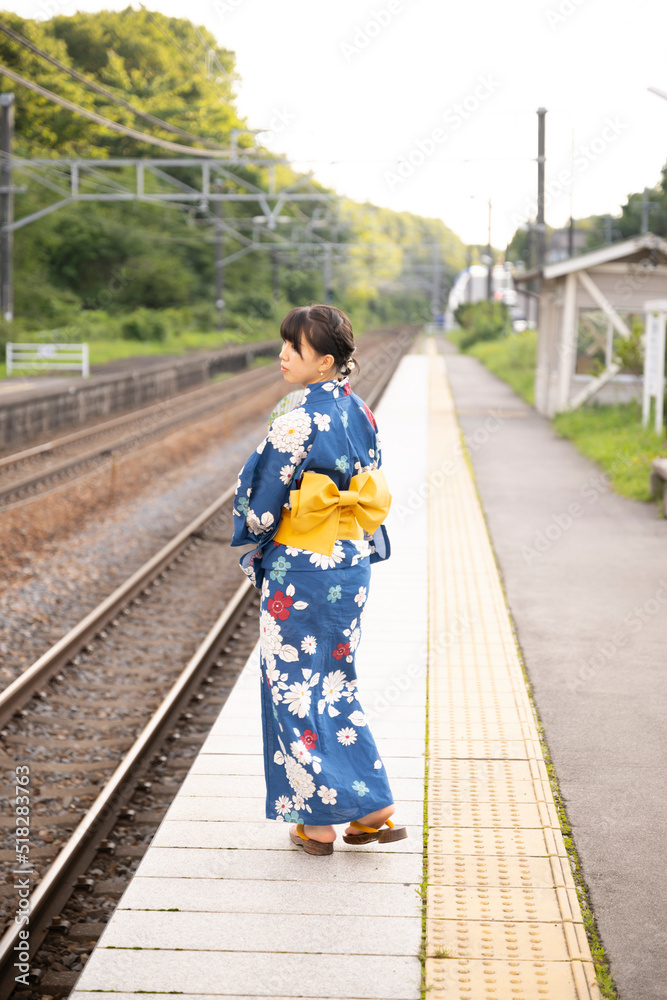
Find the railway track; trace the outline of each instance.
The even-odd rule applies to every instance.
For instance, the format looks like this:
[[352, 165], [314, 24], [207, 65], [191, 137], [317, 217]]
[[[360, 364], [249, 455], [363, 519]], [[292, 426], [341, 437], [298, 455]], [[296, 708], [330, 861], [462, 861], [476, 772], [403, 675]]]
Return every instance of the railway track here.
[[[31, 823], [15, 828], [14, 819], [4, 821], [4, 860], [13, 862], [17, 829], [31, 829], [25, 841], [44, 845], [30, 848], [29, 899], [30, 939], [29, 984], [16, 996], [68, 995], [82, 962], [63, 966], [60, 952], [78, 942], [79, 952], [96, 939], [105, 923], [99, 917], [109, 914], [149, 841], [256, 641], [256, 629], [246, 627], [256, 593], [246, 580], [238, 587], [237, 553], [230, 549], [232, 486], [1, 693], [0, 720], [5, 772], [22, 765], [10, 795], [26, 796]], [[363, 358], [364, 370], [355, 387], [371, 406], [375, 405], [411, 338], [404, 337]], [[9, 996], [16, 984], [14, 966], [20, 926], [11, 922], [0, 942], [0, 997]], [[11, 921], [16, 911], [12, 885], [6, 885], [2, 906]], [[166, 741], [181, 748], [179, 754], [160, 752]], [[22, 748], [19, 766], [15, 748]], [[215, 716], [205, 715], [214, 704]]]
[[171, 399], [80, 430], [34, 447], [0, 458], [0, 511], [24, 503], [113, 460], [117, 457], [165, 435], [184, 425], [229, 408], [241, 399], [257, 392], [276, 381], [278, 368], [277, 362], [250, 370], [211, 385], [184, 393]]

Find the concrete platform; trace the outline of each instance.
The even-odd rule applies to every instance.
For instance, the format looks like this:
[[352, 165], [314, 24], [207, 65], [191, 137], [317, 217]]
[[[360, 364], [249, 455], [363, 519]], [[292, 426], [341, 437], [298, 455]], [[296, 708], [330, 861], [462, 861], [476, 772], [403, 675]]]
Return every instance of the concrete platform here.
[[[443, 360], [430, 342], [403, 360], [377, 411], [386, 473], [395, 499], [388, 523], [393, 558], [374, 567], [358, 663], [360, 694], [394, 790], [398, 820], [409, 827], [409, 839], [389, 846], [349, 847], [339, 836], [333, 857], [313, 859], [292, 847], [285, 825], [264, 820], [258, 650], [250, 658], [71, 994], [73, 1000], [100, 1000], [111, 991], [121, 1000], [137, 993], [177, 993], [184, 998], [338, 998], [342, 1000], [415, 1000], [422, 995], [422, 919], [426, 919], [426, 995], [473, 1000], [599, 998], [588, 945], [496, 565], [472, 479], [462, 451]], [[422, 903], [425, 791], [428, 820], [426, 906]]]

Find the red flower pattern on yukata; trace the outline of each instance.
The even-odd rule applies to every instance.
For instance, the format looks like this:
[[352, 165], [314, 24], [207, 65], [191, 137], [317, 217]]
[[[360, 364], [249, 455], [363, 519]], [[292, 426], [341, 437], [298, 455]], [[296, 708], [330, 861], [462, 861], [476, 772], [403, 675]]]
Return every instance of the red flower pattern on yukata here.
[[270, 614], [274, 619], [278, 619], [282, 621], [286, 620], [290, 614], [289, 609], [293, 603], [292, 597], [286, 595], [281, 591], [276, 591], [273, 599], [267, 599], [267, 608]]
[[342, 659], [342, 657], [350, 655], [350, 643], [348, 642], [346, 643], [339, 643], [337, 647], [332, 652], [332, 656], [338, 660]]
[[301, 738], [302, 742], [308, 750], [312, 750], [316, 749], [317, 734], [313, 731], [309, 729], [306, 729], [303, 734]]

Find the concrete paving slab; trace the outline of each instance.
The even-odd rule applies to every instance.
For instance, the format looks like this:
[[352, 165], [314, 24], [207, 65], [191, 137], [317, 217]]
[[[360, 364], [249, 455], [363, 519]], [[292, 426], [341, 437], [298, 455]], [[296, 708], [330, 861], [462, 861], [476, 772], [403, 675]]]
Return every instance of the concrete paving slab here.
[[439, 886], [429, 887], [427, 909], [433, 917], [455, 917], [459, 919], [528, 921], [541, 922], [562, 922], [561, 901], [563, 892], [570, 897], [566, 912], [570, 913], [574, 907], [580, 909], [575, 889], [563, 888], [540, 888], [534, 886], [523, 888], [475, 885], [471, 886]]
[[543, 827], [543, 814], [538, 805], [537, 801], [525, 803], [509, 802], [472, 802], [460, 800], [455, 793], [451, 801], [441, 801], [430, 799], [428, 808], [429, 824], [434, 826], [451, 825], [466, 827], [516, 828], [524, 830]]
[[288, 953], [297, 938], [302, 953], [321, 953], [325, 940], [328, 954], [381, 955], [415, 954], [419, 952], [421, 932], [415, 921], [409, 917], [379, 916], [371, 934], [360, 934], [357, 923], [352, 919], [337, 920], [312, 913], [307, 921], [300, 915], [284, 913], [278, 921], [273, 914], [253, 914], [251, 935], [247, 925], [237, 914], [140, 911], [125, 911], [122, 920], [109, 922], [99, 943], [106, 948], [181, 949], [192, 951], [219, 951], [223, 942], [226, 952], [261, 952], [265, 945], [269, 952]]
[[[504, 803], [519, 802], [534, 803], [538, 802], [538, 789], [532, 780], [518, 781], [495, 777], [491, 779], [464, 780], [460, 779], [440, 779], [431, 781], [431, 795], [435, 802], [452, 802], [455, 798], [458, 802], [485, 803], [497, 802]], [[544, 799], [544, 791], [540, 797]]]
[[[227, 993], [223, 994], [218, 992], [203, 994], [183, 993], [179, 994], [179, 1000], [258, 1000], [257, 995], [253, 993], [252, 995], [246, 993], [242, 996], [237, 993], [233, 995]], [[69, 1000], [109, 1000], [108, 992], [91, 991], [83, 992], [77, 991], [70, 993]], [[112, 1000], [136, 1000], [137, 993], [114, 992]], [[294, 994], [290, 997], [277, 997], [272, 994], [270, 1000], [294, 1000]], [[347, 1000], [359, 1000], [356, 997]], [[225, 988], [222, 984], [220, 988]]]
[[594, 969], [591, 963], [575, 962], [550, 962], [458, 959], [452, 962], [435, 959], [426, 959], [426, 983], [430, 986], [429, 997], [440, 997], [452, 1000], [488, 999], [499, 997], [528, 997], [532, 1000], [540, 996], [557, 998], [594, 996], [596, 992]]
[[574, 888], [574, 882], [570, 870], [562, 868], [560, 864], [554, 866], [552, 858], [496, 854], [489, 855], [442, 854], [428, 860], [429, 872], [433, 874], [434, 883], [457, 887], [466, 886], [482, 886], [551, 888], [558, 884], [568, 888]]
[[[119, 902], [118, 913], [125, 909], [201, 911], [244, 914], [271, 913], [279, 915], [287, 911], [307, 916], [312, 913], [334, 916], [370, 916], [374, 914], [419, 917], [421, 913], [421, 904], [414, 886], [367, 882], [359, 884], [345, 882], [341, 891], [333, 892], [322, 867], [319, 878], [308, 882], [216, 879], [158, 878], [134, 877]], [[334, 856], [315, 859], [324, 865]]]
[[[140, 951], [107, 948], [99, 950], [99, 958], [95, 964], [88, 963], [77, 983], [77, 991], [104, 990], [111, 981], [124, 991], [173, 993], [188, 990], [206, 994], [220, 994], [221, 984], [228, 993], [243, 992], [252, 982], [254, 997], [274, 996], [278, 993], [299, 996], [316, 980], [318, 997], [339, 998], [357, 994], [376, 1000], [414, 1000], [419, 997], [420, 963], [416, 957], [393, 956], [349, 955], [343, 963], [341, 957], [324, 954], [275, 954], [156, 950]], [[360, 982], [365, 983], [362, 992], [357, 988]]]
[[[250, 846], [246, 849], [231, 850], [149, 847], [136, 872], [137, 877], [198, 879], [257, 880], [304, 883], [322, 880], [322, 872], [314, 868], [311, 857], [294, 847], [289, 852], [257, 851]], [[357, 851], [336, 853], [327, 859], [326, 877], [333, 882], [380, 882], [386, 884], [420, 883], [422, 876], [421, 858], [414, 855], [383, 854]]]
[[263, 756], [259, 754], [242, 756], [238, 755], [204, 753], [200, 752], [195, 759], [187, 775], [200, 774], [231, 775], [242, 776], [264, 776], [264, 765]]
[[530, 781], [539, 778], [548, 778], [544, 762], [531, 759], [520, 760], [476, 759], [449, 759], [431, 758], [429, 766], [429, 773], [432, 780], [455, 780], [477, 782], [483, 785], [492, 785], [497, 781]]
[[428, 934], [435, 952], [445, 948], [454, 959], [480, 956], [483, 960], [498, 959], [518, 961], [518, 956], [529, 956], [536, 961], [568, 962], [573, 958], [581, 958], [588, 946], [583, 924], [541, 923], [509, 921], [483, 921], [442, 919], [428, 921]]
[[440, 826], [432, 826], [430, 833], [434, 847], [442, 854], [447, 854], [544, 856], [557, 853], [567, 858], [567, 853], [560, 832], [552, 828], [535, 829], [523, 831], [512, 828], [482, 828], [462, 827], [444, 824]]

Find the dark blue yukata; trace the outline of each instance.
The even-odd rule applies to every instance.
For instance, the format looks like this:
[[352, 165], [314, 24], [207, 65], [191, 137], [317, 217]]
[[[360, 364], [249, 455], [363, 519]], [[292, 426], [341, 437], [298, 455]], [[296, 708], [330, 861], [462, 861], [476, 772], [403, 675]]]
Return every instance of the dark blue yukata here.
[[272, 421], [268, 434], [241, 469], [234, 499], [234, 532], [231, 545], [255, 544], [255, 548], [242, 556], [241, 567], [261, 593], [260, 636], [262, 711], [267, 818], [321, 826], [352, 821], [394, 803], [386, 773], [357, 694], [355, 660], [369, 588], [371, 562], [389, 557], [388, 537], [383, 526], [361, 538], [336, 538], [331, 555], [273, 541], [285, 508], [291, 509], [290, 491], [298, 488], [306, 471], [328, 476], [341, 491], [349, 490], [351, 477], [381, 468], [381, 454], [376, 422], [367, 405], [351, 391], [348, 379], [309, 384], [299, 405]]

